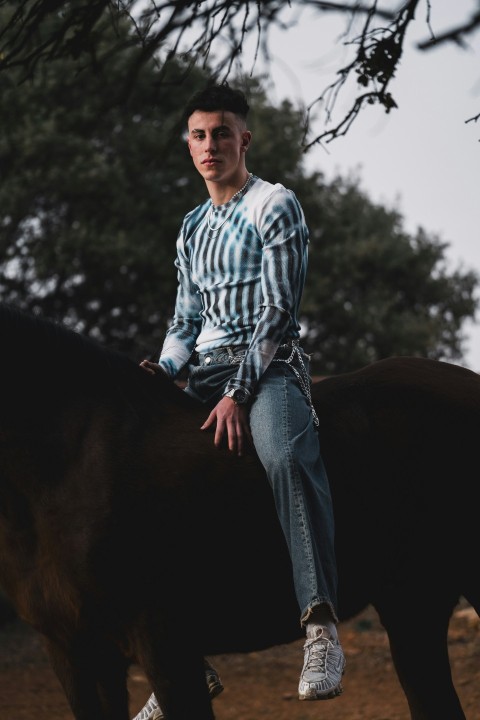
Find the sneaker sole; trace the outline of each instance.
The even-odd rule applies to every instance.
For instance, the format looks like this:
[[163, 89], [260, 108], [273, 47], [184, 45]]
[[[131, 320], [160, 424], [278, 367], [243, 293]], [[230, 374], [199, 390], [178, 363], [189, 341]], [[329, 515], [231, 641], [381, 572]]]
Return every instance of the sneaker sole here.
[[333, 699], [337, 697], [343, 693], [343, 687], [341, 682], [337, 687], [326, 694], [317, 694], [314, 689], [310, 694], [299, 694], [299, 700], [304, 701], [313, 701]]
[[208, 684], [209, 694], [211, 699], [213, 699], [223, 692], [224, 688], [223, 684], [221, 683], [219, 679], [216, 680]]

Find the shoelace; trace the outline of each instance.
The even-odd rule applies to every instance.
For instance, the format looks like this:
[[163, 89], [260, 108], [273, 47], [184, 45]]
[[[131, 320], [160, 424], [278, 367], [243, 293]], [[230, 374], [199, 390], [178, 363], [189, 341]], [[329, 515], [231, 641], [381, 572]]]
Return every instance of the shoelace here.
[[304, 647], [306, 649], [311, 648], [308, 656], [308, 660], [306, 665], [305, 670], [326, 673], [326, 666], [328, 651], [329, 649], [334, 647], [333, 642], [326, 638], [313, 638], [306, 641]]

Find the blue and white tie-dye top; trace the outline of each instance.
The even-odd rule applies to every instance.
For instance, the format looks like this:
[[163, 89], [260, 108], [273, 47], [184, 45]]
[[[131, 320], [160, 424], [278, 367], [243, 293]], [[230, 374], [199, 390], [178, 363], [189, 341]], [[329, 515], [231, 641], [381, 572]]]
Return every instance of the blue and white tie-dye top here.
[[202, 353], [226, 346], [247, 346], [245, 357], [239, 365], [237, 374], [229, 381], [226, 391], [240, 387], [252, 392], [282, 342], [300, 337], [298, 312], [306, 274], [308, 246], [308, 231], [302, 209], [294, 193], [280, 184], [273, 185], [252, 175], [244, 190], [226, 203], [215, 207], [210, 200], [197, 207], [185, 216], [177, 241], [177, 256], [175, 262], [178, 275], [178, 286], [174, 318], [165, 338], [159, 361], [162, 368], [173, 378], [189, 360], [193, 350]]

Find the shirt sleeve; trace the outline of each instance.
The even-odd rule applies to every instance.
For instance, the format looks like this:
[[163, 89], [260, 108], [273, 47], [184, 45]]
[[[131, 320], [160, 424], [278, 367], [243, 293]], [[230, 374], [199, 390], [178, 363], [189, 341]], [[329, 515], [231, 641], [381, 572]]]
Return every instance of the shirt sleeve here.
[[195, 347], [196, 341], [201, 329], [202, 321], [201, 317], [202, 303], [198, 289], [191, 279], [190, 264], [185, 248], [183, 226], [177, 241], [177, 255], [175, 261], [178, 283], [174, 317], [171, 325], [166, 334], [160, 355], [159, 364], [162, 368], [171, 378], [175, 378], [188, 361]]
[[229, 381], [225, 392], [241, 387], [252, 393], [266, 369], [270, 364], [278, 348], [286, 334], [291, 328], [299, 336], [295, 320], [302, 293], [307, 261], [308, 233], [302, 209], [293, 192], [285, 190], [277, 197], [271, 198], [261, 214], [262, 221], [259, 227], [263, 245], [261, 274], [262, 292], [261, 313], [247, 351], [236, 375]]

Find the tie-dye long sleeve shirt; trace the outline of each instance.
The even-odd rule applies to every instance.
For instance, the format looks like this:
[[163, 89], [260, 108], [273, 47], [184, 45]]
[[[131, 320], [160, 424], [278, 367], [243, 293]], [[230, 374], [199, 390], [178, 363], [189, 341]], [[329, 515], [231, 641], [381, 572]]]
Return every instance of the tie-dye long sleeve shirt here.
[[226, 389], [244, 388], [251, 394], [281, 343], [300, 336], [298, 313], [307, 269], [308, 233], [302, 209], [294, 193], [279, 184], [274, 185], [253, 176], [245, 192], [222, 205], [214, 207], [209, 199], [185, 216], [177, 241], [176, 263], [178, 286], [174, 318], [165, 338], [159, 361], [163, 369], [173, 378], [189, 360], [193, 350], [203, 353], [226, 346], [247, 346], [246, 354]]

